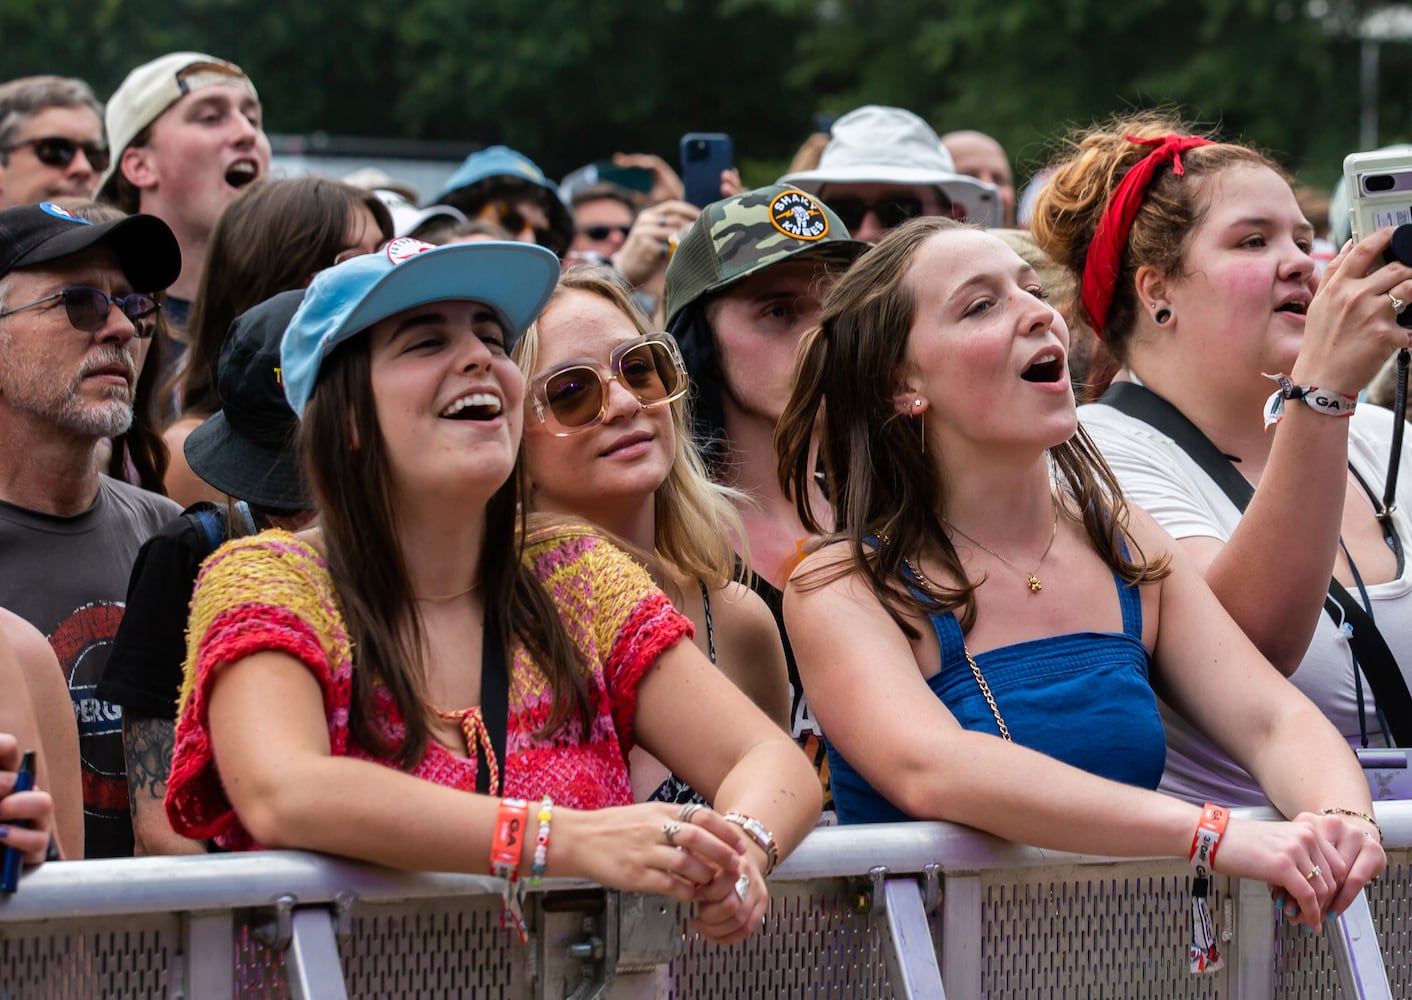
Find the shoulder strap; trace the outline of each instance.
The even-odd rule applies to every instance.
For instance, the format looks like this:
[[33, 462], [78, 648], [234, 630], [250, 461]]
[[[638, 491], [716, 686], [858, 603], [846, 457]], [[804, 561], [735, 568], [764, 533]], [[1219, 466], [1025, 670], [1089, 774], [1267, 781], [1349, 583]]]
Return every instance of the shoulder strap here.
[[[1398, 746], [1412, 746], [1412, 696], [1391, 652], [1373, 620], [1336, 579], [1331, 579], [1324, 606], [1335, 625], [1349, 624], [1352, 629], [1349, 640], [1358, 663], [1366, 676]], [[1204, 434], [1171, 404], [1145, 387], [1129, 382], [1114, 382], [1099, 401], [1146, 423], [1170, 436], [1226, 494], [1243, 513], [1255, 491], [1228, 459]]]
[[482, 721], [489, 736], [500, 773], [500, 789], [490, 789], [490, 767], [481, 744], [477, 743], [477, 763], [476, 780], [477, 792], [484, 794], [503, 794], [506, 774], [505, 752], [508, 721], [508, 672], [499, 625], [493, 613], [487, 613], [484, 627], [481, 672], [481, 703]]
[[206, 553], [210, 554], [226, 540], [226, 528], [223, 516], [214, 505], [200, 504], [187, 509], [183, 514], [200, 529], [204, 540]]

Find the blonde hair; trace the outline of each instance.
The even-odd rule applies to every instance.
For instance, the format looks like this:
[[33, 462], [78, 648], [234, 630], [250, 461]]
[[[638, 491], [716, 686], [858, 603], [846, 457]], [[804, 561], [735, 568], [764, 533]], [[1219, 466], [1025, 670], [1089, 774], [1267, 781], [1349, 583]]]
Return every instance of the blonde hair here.
[[[684, 576], [698, 578], [709, 587], [720, 588], [735, 579], [748, 579], [750, 570], [746, 533], [736, 505], [748, 502], [745, 493], [710, 480], [692, 431], [685, 395], [669, 404], [674, 429], [675, 449], [671, 470], [654, 495], [654, 549], [656, 557]], [[581, 291], [607, 300], [632, 321], [640, 334], [653, 332], [645, 316], [634, 304], [629, 287], [615, 272], [597, 265], [578, 265], [565, 269], [546, 310], [567, 291]], [[540, 356], [539, 323], [531, 325], [511, 353], [528, 381], [537, 370]], [[741, 545], [739, 556], [731, 540]]]

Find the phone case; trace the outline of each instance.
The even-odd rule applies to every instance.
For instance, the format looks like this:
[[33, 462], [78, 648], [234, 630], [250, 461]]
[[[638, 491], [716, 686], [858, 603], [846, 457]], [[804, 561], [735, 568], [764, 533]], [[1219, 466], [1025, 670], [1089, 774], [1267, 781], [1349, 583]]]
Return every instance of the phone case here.
[[1348, 154], [1344, 161], [1345, 184], [1349, 199], [1351, 228], [1355, 242], [1381, 228], [1412, 223], [1412, 154], [1405, 150], [1380, 150]]
[[686, 133], [680, 139], [680, 154], [685, 201], [702, 208], [721, 198], [720, 187], [721, 172], [733, 166], [732, 142], [729, 135], [722, 133]]

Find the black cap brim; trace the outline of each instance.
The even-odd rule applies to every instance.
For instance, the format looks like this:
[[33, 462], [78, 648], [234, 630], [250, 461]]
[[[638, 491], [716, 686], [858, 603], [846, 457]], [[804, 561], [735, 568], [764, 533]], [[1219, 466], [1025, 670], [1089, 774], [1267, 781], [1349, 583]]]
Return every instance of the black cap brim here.
[[165, 222], [155, 216], [138, 214], [109, 222], [67, 226], [27, 248], [22, 248], [11, 261], [9, 270], [33, 267], [67, 258], [99, 245], [106, 245], [112, 249], [129, 284], [137, 291], [153, 292], [165, 289], [175, 282], [181, 271], [181, 252], [175, 236]]

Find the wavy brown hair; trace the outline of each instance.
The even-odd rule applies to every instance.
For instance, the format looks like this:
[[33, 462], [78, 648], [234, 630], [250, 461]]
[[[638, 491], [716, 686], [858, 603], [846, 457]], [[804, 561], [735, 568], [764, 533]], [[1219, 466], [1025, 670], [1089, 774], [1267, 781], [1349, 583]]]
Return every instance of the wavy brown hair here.
[[[1153, 147], [1129, 141], [1126, 137], [1152, 138], [1174, 133], [1216, 139], [1214, 133], [1203, 132], [1168, 108], [1112, 117], [1065, 140], [1056, 170], [1037, 198], [1030, 225], [1032, 235], [1043, 250], [1074, 273], [1080, 282], [1093, 235], [1119, 184], [1130, 169], [1152, 152]], [[1185, 276], [1189, 237], [1203, 219], [1207, 208], [1207, 180], [1234, 166], [1267, 166], [1289, 181], [1289, 176], [1267, 155], [1245, 145], [1217, 141], [1212, 145], [1189, 149], [1180, 154], [1185, 174], [1176, 177], [1170, 164], [1158, 169], [1136, 215], [1125, 247], [1102, 342], [1113, 361], [1123, 362], [1140, 307], [1134, 278], [1139, 267], [1150, 266], [1165, 276]], [[1092, 323], [1085, 309], [1082, 316]]]
[[[432, 711], [427, 693], [422, 626], [395, 526], [390, 466], [371, 388], [370, 338], [365, 334], [344, 342], [326, 358], [301, 423], [301, 440], [331, 574], [352, 645], [354, 669], [349, 725], [352, 738], [371, 753], [394, 756], [408, 770], [423, 757], [430, 734]], [[521, 558], [525, 525], [518, 501], [523, 462], [516, 462], [516, 472], [488, 501], [478, 584], [485, 600], [487, 624], [493, 619], [502, 638], [507, 674], [512, 668], [512, 638], [518, 638], [536, 658], [552, 689], [552, 708], [541, 735], [590, 719], [590, 704], [577, 653], [550, 598]], [[375, 711], [372, 695], [376, 679], [385, 684], [406, 724], [406, 736], [398, 746]]]
[[[849, 545], [852, 565], [806, 573], [798, 584], [812, 588], [857, 571], [907, 636], [918, 637], [906, 616], [955, 610], [964, 632], [975, 622], [977, 581], [971, 580], [946, 531], [945, 489], [935, 466], [923, 453], [919, 422], [904, 418], [894, 407], [894, 397], [905, 376], [907, 346], [917, 311], [912, 259], [924, 242], [974, 228], [943, 217], [911, 219], [892, 230], [835, 283], [823, 302], [819, 326], [805, 335], [796, 363], [794, 385], [775, 436], [780, 483], [809, 531]], [[1052, 473], [1071, 494], [1094, 548], [1123, 580], [1137, 583], [1159, 579], [1167, 574], [1166, 558], [1150, 564], [1139, 551], [1135, 560], [1122, 555], [1128, 515], [1117, 481], [1081, 427], [1072, 439], [1048, 450]], [[907, 586], [902, 561], [925, 552], [933, 556], [959, 585], [924, 595]], [[834, 523], [821, 525], [807, 499], [815, 471], [811, 447], [816, 440], [831, 503]], [[871, 539], [885, 540], [876, 549]]]

